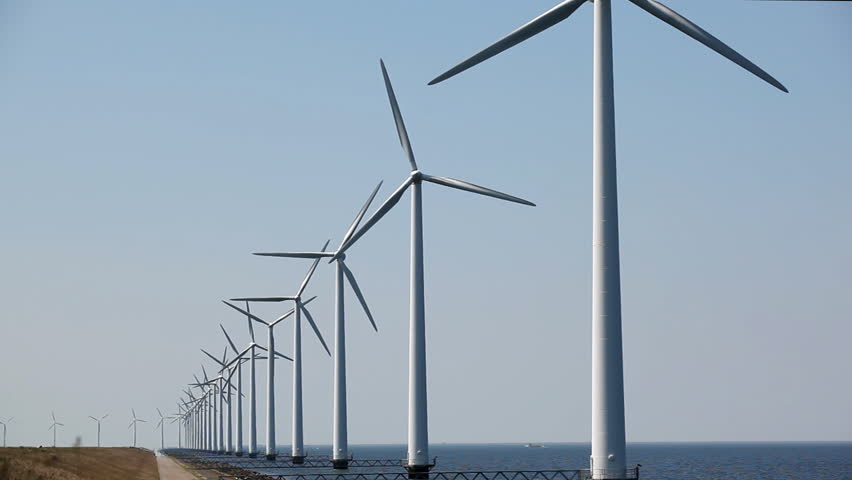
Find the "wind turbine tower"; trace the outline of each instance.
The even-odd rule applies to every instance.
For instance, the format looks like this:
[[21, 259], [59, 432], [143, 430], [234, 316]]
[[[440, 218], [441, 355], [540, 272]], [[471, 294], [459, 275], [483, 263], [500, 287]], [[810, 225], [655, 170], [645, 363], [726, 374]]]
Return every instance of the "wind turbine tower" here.
[[[620, 479], [627, 477], [624, 407], [619, 244], [616, 168], [615, 107], [614, 95], [611, 0], [594, 0], [593, 74], [593, 217], [592, 252], [592, 446], [590, 466], [593, 479]], [[434, 85], [462, 72], [563, 21], [589, 1], [583, 0], [566, 0], [432, 80], [428, 85]], [[788, 90], [772, 76], [703, 29], [656, 0], [628, 0], [633, 4], [732, 61], [783, 92]]]

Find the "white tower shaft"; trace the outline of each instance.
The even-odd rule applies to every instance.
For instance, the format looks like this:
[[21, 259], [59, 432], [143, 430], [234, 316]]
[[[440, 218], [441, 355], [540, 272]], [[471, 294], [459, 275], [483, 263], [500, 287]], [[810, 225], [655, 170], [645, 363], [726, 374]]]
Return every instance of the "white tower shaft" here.
[[346, 380], [345, 318], [344, 303], [344, 273], [341, 261], [336, 261], [336, 276], [335, 285], [336, 289], [335, 302], [335, 330], [333, 383], [334, 388], [333, 423], [333, 461], [345, 462], [348, 458], [347, 417]]
[[626, 463], [623, 378], [620, 284], [615, 125], [612, 46], [611, 0], [595, 0], [594, 7], [593, 166], [593, 242], [592, 357], [592, 442], [591, 467], [594, 479], [624, 478]]
[[237, 375], [236, 416], [236, 442], [235, 451], [236, 455], [241, 456], [244, 450], [243, 445], [243, 438], [242, 433], [243, 429], [242, 422], [242, 375], [241, 370], [242, 360], [237, 360]]
[[408, 435], [408, 470], [428, 470], [429, 461], [428, 444], [427, 397], [426, 366], [424, 285], [421, 180], [416, 180], [411, 187], [411, 240], [410, 263], [410, 318], [409, 341], [409, 390]]
[[253, 344], [250, 353], [250, 375], [249, 408], [249, 443], [248, 452], [250, 457], [254, 458], [257, 454], [257, 440], [256, 417], [256, 361], [255, 359], [256, 349]]
[[274, 393], [274, 368], [275, 364], [273, 355], [275, 350], [273, 328], [269, 326], [268, 330], [268, 358], [267, 363], [268, 367], [267, 384], [267, 413], [266, 458], [269, 460], [274, 460], [276, 456], [275, 435], [275, 416]]
[[[303, 428], [302, 387], [302, 361], [301, 328], [301, 303], [299, 299], [295, 300], [294, 321], [293, 386], [292, 423], [292, 440], [291, 455], [294, 460], [304, 457], [303, 438]], [[272, 353], [270, 350], [270, 357]]]

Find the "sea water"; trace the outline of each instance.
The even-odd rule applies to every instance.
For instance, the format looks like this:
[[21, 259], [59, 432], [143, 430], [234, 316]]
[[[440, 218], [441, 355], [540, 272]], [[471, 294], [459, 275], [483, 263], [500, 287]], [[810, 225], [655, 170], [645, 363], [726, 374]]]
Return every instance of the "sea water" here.
[[[852, 442], [838, 443], [637, 443], [628, 445], [628, 466], [641, 465], [641, 478], [655, 480], [852, 480]], [[588, 469], [590, 449], [588, 444], [545, 444], [540, 447], [528, 447], [522, 444], [430, 444], [430, 455], [437, 457], [436, 471], [536, 470], [571, 469]], [[407, 450], [405, 445], [354, 445], [349, 448], [356, 459], [403, 459]], [[312, 469], [275, 469], [265, 473], [326, 473], [334, 470]], [[400, 467], [350, 468], [346, 473], [374, 471], [401, 471]], [[331, 449], [327, 446], [308, 446], [307, 455], [329, 455]], [[289, 452], [289, 446], [280, 446], [278, 451], [283, 454]]]

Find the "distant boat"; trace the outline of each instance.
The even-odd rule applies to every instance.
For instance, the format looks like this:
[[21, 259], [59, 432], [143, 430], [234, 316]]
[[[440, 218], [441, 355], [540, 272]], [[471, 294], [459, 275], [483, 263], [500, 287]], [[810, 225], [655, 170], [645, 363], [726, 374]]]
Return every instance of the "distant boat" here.
[[543, 444], [533, 443], [532, 443], [525, 444], [525, 447], [528, 448], [544, 448], [544, 446]]

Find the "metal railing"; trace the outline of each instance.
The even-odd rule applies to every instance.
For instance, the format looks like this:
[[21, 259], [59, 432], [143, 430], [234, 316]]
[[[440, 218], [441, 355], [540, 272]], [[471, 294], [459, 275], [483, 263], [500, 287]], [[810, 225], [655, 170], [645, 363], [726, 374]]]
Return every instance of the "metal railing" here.
[[[555, 470], [495, 471], [451, 471], [445, 472], [435, 471], [427, 473], [389, 472], [339, 473], [328, 473], [272, 474], [228, 475], [218, 476], [219, 480], [408, 480], [412, 478], [435, 480], [589, 480], [593, 478], [591, 470]], [[637, 468], [627, 470], [623, 476], [613, 476], [609, 471], [606, 476], [600, 476], [607, 472], [598, 472], [598, 478], [605, 478], [613, 480], [639, 480], [639, 469]]]

